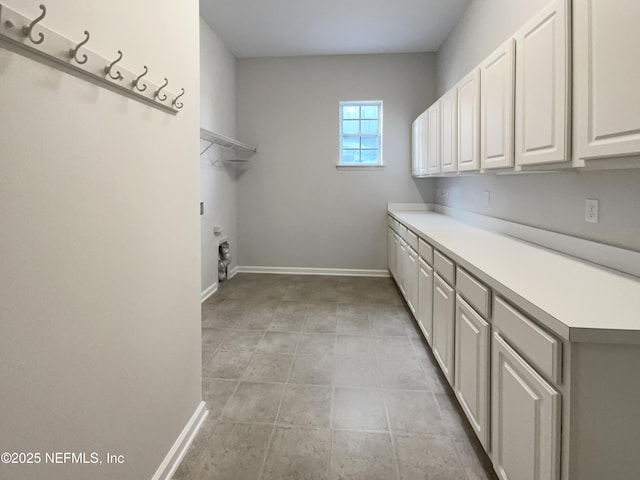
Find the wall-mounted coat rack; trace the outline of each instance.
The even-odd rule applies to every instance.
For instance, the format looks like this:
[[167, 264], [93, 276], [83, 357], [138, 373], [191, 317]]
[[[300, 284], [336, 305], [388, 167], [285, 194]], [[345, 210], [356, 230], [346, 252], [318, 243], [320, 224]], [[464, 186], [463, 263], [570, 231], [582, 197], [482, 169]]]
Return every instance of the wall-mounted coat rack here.
[[183, 88], [178, 96], [167, 91], [169, 82], [165, 77], [162, 85], [157, 85], [144, 78], [149, 70], [147, 66], [142, 66], [137, 73], [124, 69], [120, 63], [124, 56], [122, 50], [117, 50], [111, 58], [104, 57], [86, 48], [92, 36], [85, 29], [83, 40], [73, 41], [40, 24], [45, 18], [47, 11], [44, 5], [39, 6], [41, 13], [34, 18], [29, 18], [0, 3], [0, 47], [4, 41], [14, 47], [16, 52], [34, 54], [37, 58], [49, 61], [64, 70], [87, 79], [93, 82], [146, 104], [175, 115], [183, 106], [180, 100], [185, 92]]
[[200, 139], [209, 143], [204, 150], [200, 151], [202, 156], [213, 144], [223, 147], [224, 151], [222, 158], [225, 162], [248, 162], [253, 155], [257, 153], [257, 149], [253, 147], [226, 136], [220, 135], [203, 128], [200, 128]]

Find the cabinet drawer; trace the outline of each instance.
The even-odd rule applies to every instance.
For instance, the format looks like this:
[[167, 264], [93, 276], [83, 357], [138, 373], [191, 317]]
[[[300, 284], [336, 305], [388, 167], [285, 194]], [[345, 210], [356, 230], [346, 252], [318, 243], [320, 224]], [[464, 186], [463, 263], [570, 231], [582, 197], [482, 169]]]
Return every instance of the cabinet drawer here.
[[495, 297], [493, 308], [493, 323], [510, 342], [515, 349], [520, 353], [543, 374], [556, 383], [561, 383], [561, 352], [562, 346], [561, 342], [520, 313], [499, 297]]
[[407, 239], [406, 237], [407, 244], [417, 252], [418, 250], [418, 236], [413, 232], [409, 230], [407, 230]]
[[479, 314], [485, 318], [489, 318], [490, 298], [490, 290], [464, 270], [459, 267], [458, 266], [456, 274], [456, 287], [459, 293]]
[[434, 268], [440, 275], [444, 279], [451, 285], [455, 285], [455, 266], [454, 262], [449, 259], [436, 249], [434, 255]]
[[433, 266], [433, 247], [423, 240], [419, 238], [419, 254], [429, 265]]
[[388, 218], [387, 222], [389, 227], [394, 228], [395, 223], [394, 225], [395, 220], [390, 216], [388, 216]]
[[407, 228], [403, 225], [399, 223], [398, 222], [398, 227], [397, 231], [401, 238], [405, 240], [406, 242], [407, 232]]

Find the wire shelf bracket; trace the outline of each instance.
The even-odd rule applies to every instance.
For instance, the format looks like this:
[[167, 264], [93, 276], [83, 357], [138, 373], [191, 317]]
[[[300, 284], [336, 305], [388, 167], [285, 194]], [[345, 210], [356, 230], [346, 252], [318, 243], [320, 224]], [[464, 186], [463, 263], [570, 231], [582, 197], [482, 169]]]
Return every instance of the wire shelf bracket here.
[[213, 164], [215, 165], [221, 158], [224, 162], [241, 163], [249, 162], [251, 157], [257, 153], [257, 148], [223, 135], [218, 134], [204, 128], [200, 128], [200, 139], [209, 144], [201, 151], [200, 155], [202, 155], [214, 145], [222, 147], [223, 153], [221, 157]]

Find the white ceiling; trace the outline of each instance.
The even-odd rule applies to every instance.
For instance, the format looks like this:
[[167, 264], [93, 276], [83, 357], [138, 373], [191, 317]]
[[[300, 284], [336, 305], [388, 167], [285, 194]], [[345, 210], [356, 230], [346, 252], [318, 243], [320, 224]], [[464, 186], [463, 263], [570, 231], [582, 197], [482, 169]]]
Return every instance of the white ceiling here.
[[200, 14], [237, 57], [254, 57], [308, 55], [418, 52], [429, 52], [436, 51], [472, 0], [200, 0]]

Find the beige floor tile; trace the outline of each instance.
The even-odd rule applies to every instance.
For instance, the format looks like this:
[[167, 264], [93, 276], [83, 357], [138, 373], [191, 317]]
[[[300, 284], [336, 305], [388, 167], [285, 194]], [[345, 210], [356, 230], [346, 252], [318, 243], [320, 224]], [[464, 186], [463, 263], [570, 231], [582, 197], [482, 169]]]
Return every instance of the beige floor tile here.
[[172, 480], [191, 480], [199, 468], [198, 460], [202, 454], [205, 448], [209, 443], [217, 424], [216, 420], [209, 415], [204, 421], [197, 435], [180, 465], [174, 474]]
[[336, 355], [342, 357], [358, 357], [375, 358], [375, 351], [372, 337], [367, 336], [345, 335], [338, 335], [336, 345]]
[[333, 365], [334, 359], [330, 356], [323, 356], [319, 357], [315, 356], [296, 355], [294, 361], [289, 381], [290, 383], [299, 384], [326, 385], [332, 384], [333, 378]]
[[413, 433], [421, 433], [438, 436], [444, 436], [448, 435], [448, 431], [443, 420], [433, 393], [427, 392], [399, 390], [385, 390], [384, 394], [385, 396], [392, 432]]
[[337, 480], [394, 480], [398, 479], [396, 462], [393, 454], [391, 436], [387, 433], [375, 433], [344, 431], [334, 431], [331, 464], [332, 479]]
[[335, 333], [337, 329], [337, 317], [335, 313], [319, 313], [317, 314], [307, 314], [303, 327], [303, 331], [310, 333]]
[[467, 480], [499, 480], [494, 471], [489, 456], [485, 453], [480, 444], [473, 436], [471, 439], [455, 438], [452, 439], [466, 472]]
[[331, 440], [330, 430], [305, 427], [288, 427], [278, 426], [274, 433], [265, 464], [262, 480], [328, 480], [329, 467]]
[[273, 426], [269, 425], [248, 425], [228, 423], [221, 423], [217, 428], [199, 459], [199, 468], [193, 480], [258, 480], [267, 449]]
[[214, 328], [203, 328], [201, 333], [202, 341], [202, 346], [203, 350], [211, 350], [217, 348], [224, 339], [229, 332], [229, 330], [218, 329]]
[[342, 315], [338, 314], [337, 319], [337, 332], [340, 334], [349, 334], [354, 335], [369, 336], [373, 335], [373, 331], [371, 323], [368, 317], [366, 314], [354, 315]]
[[358, 358], [350, 357], [336, 357], [334, 375], [334, 384], [341, 386], [374, 387], [380, 387], [381, 385], [376, 359], [363, 357]]
[[411, 360], [416, 358], [411, 341], [408, 337], [379, 337], [375, 339], [375, 344], [377, 356], [382, 360], [411, 359]]
[[467, 480], [464, 468], [451, 439], [447, 437], [441, 437], [398, 434], [394, 434], [394, 438], [401, 480]]
[[295, 352], [299, 337], [299, 335], [295, 333], [283, 332], [272, 332], [268, 331], [263, 338], [262, 338], [257, 346], [257, 350], [270, 353], [288, 353], [292, 354]]
[[436, 393], [435, 396], [437, 403], [440, 408], [443, 421], [450, 436], [458, 438], [467, 438], [468, 432], [472, 429], [468, 424], [463, 412], [459, 406], [453, 393], [450, 389], [447, 393]]
[[274, 423], [277, 412], [284, 389], [284, 384], [259, 383], [249, 382], [241, 382], [236, 391], [227, 404], [223, 411], [222, 418], [227, 421], [238, 422], [269, 423]]
[[246, 351], [232, 351], [218, 350], [208, 362], [203, 369], [203, 378], [238, 379], [243, 375], [252, 357], [252, 352]]
[[380, 371], [384, 388], [391, 389], [418, 390], [427, 390], [432, 391], [431, 385], [417, 360], [409, 359], [397, 359], [393, 360], [384, 360], [380, 361]]
[[244, 351], [250, 351], [254, 350], [262, 337], [264, 332], [247, 330], [230, 330], [219, 347], [221, 350]]
[[340, 387], [334, 388], [334, 399], [332, 415], [332, 427], [342, 429], [387, 431], [388, 427], [385, 410], [384, 401], [381, 390], [364, 388]]
[[209, 412], [208, 418], [213, 419], [217, 419], [221, 414], [227, 402], [233, 393], [238, 382], [237, 380], [208, 379], [204, 378], [203, 381], [203, 399]]
[[298, 425], [318, 427], [330, 427], [330, 418], [332, 398], [332, 388], [329, 386], [305, 385], [288, 385], [286, 389], [283, 401], [280, 410], [277, 423], [285, 425]]
[[297, 350], [297, 353], [301, 355], [310, 355], [318, 357], [334, 356], [335, 350], [336, 337], [332, 334], [301, 334]]
[[275, 382], [286, 383], [293, 359], [293, 355], [271, 353], [255, 352], [245, 372], [243, 379], [248, 381], [265, 382]]

